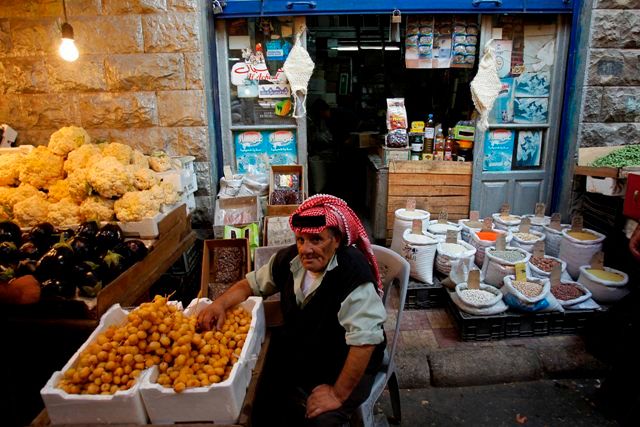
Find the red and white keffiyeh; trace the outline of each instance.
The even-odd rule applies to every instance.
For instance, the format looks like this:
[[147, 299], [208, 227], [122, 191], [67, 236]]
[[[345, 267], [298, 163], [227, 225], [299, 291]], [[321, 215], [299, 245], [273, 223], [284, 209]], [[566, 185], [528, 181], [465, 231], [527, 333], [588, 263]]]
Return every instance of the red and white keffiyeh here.
[[[334, 196], [325, 194], [318, 194], [307, 198], [289, 218], [290, 227], [296, 233], [319, 233], [328, 227], [335, 227], [340, 230], [347, 245], [354, 245], [364, 253], [374, 273], [379, 294], [383, 296], [383, 289], [378, 264], [365, 229], [358, 217], [344, 200]], [[303, 219], [307, 217], [311, 220], [312, 218], [325, 217], [321, 224], [314, 224], [314, 221], [309, 221], [307, 225], [299, 226], [294, 226], [294, 216]]]

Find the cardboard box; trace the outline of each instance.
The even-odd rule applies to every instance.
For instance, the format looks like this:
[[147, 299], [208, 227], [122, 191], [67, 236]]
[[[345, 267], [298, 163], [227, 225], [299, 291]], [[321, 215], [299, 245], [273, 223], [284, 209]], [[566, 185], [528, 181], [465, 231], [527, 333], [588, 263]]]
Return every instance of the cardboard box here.
[[272, 216], [284, 216], [289, 215], [295, 211], [300, 204], [274, 205], [272, 203], [272, 195], [277, 186], [274, 180], [276, 176], [290, 174], [298, 177], [298, 190], [300, 194], [300, 200], [303, 200], [305, 195], [305, 187], [303, 166], [299, 165], [272, 165], [270, 173], [269, 190], [269, 195], [267, 209], [267, 215]]
[[379, 139], [380, 135], [379, 132], [371, 131], [365, 131], [361, 132], [352, 132], [351, 134], [352, 144], [359, 148], [366, 148], [373, 147], [379, 145]]
[[295, 235], [289, 225], [289, 215], [284, 216], [266, 216], [264, 219], [263, 242], [263, 246], [272, 246], [289, 245], [295, 243]]
[[84, 395], [68, 394], [57, 386], [63, 375], [67, 370], [75, 365], [82, 352], [92, 343], [96, 340], [98, 335], [112, 325], [123, 325], [127, 319], [128, 312], [122, 309], [119, 304], [114, 304], [101, 318], [98, 326], [84, 343], [74, 354], [60, 371], [55, 372], [40, 392], [52, 424], [147, 424], [147, 414], [139, 390], [142, 382], [149, 373], [148, 370], [143, 371], [133, 387], [124, 391], [119, 391], [112, 395]]
[[260, 223], [262, 216], [262, 210], [259, 196], [246, 196], [216, 199], [215, 205], [214, 222], [213, 229], [215, 238], [223, 238], [225, 225], [231, 225], [239, 227], [255, 222]]
[[[157, 368], [152, 368], [151, 374], [142, 381], [140, 389], [144, 404], [152, 424], [169, 424], [189, 422], [205, 422], [217, 424], [232, 424], [236, 423], [245, 398], [246, 393], [266, 332], [265, 313], [261, 297], [250, 297], [240, 305], [252, 314], [251, 323], [245, 344], [238, 360], [232, 369], [229, 378], [222, 382], [205, 387], [189, 388], [181, 393], [176, 393], [173, 389], [163, 387], [155, 382], [158, 374]], [[184, 312], [189, 315], [196, 314], [207, 305], [212, 304], [210, 299], [194, 299]]]
[[[224, 289], [217, 289], [222, 292], [236, 281], [242, 279], [251, 269], [250, 249], [248, 239], [244, 238], [237, 239], [225, 239], [205, 240], [204, 244], [201, 277], [201, 287], [199, 297], [208, 297], [211, 284], [217, 283], [219, 287], [224, 287]], [[219, 269], [220, 265], [219, 260], [223, 248], [237, 248], [239, 252], [236, 268], [237, 268], [236, 274], [234, 274], [228, 278], [220, 277], [222, 273]]]
[[586, 191], [588, 192], [601, 194], [609, 196], [619, 196], [624, 194], [626, 190], [626, 180], [622, 179], [607, 177], [603, 177], [587, 176], [586, 183]]
[[388, 166], [391, 161], [398, 160], [405, 161], [410, 160], [410, 148], [390, 148], [385, 146], [381, 146], [379, 150], [379, 154], [382, 161], [383, 165]]

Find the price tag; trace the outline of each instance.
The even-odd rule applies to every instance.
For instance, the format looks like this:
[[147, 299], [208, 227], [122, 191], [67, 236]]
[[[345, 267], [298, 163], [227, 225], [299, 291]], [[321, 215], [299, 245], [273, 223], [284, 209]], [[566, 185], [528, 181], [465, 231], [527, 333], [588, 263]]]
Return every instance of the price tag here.
[[500, 209], [500, 216], [504, 217], [508, 217], [510, 214], [510, 205], [507, 203], [506, 203], [502, 205]]
[[457, 237], [458, 233], [457, 230], [447, 230], [446, 234], [446, 238], [445, 242], [448, 243], [457, 243]]
[[559, 213], [553, 213], [551, 217], [550, 226], [550, 228], [555, 229], [553, 230], [561, 231], [562, 227], [561, 226], [561, 214]]
[[525, 217], [523, 218], [522, 219], [519, 228], [519, 232], [524, 233], [529, 233], [531, 225], [531, 220], [529, 217]]
[[591, 269], [602, 270], [604, 266], [604, 252], [601, 251], [594, 254], [590, 262]]
[[579, 232], [583, 230], [583, 219], [582, 215], [577, 214], [573, 216], [571, 226], [571, 230]]
[[538, 217], [544, 217], [546, 207], [544, 203], [537, 203], [535, 206], [535, 216]]
[[481, 232], [482, 231], [491, 231], [493, 226], [493, 220], [491, 217], [487, 217], [483, 220]]
[[480, 215], [479, 211], [470, 211], [470, 221], [474, 221], [479, 222], [480, 216]]
[[446, 224], [448, 221], [448, 213], [446, 210], [442, 210], [438, 215], [438, 220], [436, 221], [440, 224]]
[[524, 263], [516, 263], [514, 267], [515, 268], [515, 272], [516, 280], [519, 281], [526, 281], [526, 264]]
[[501, 234], [497, 237], [496, 242], [496, 250], [499, 251], [504, 251], [506, 248], [506, 238], [505, 234]]
[[550, 273], [550, 284], [553, 286], [559, 285], [561, 282], [561, 278], [562, 268], [561, 264], [556, 264], [552, 269]]
[[405, 209], [408, 211], [414, 211], [416, 207], [416, 199], [414, 198], [408, 198], [406, 201], [406, 205]]
[[545, 253], [545, 241], [538, 241], [534, 244], [533, 249], [533, 256], [537, 258], [543, 258]]
[[467, 283], [468, 289], [480, 289], [480, 271], [478, 270], [473, 270], [469, 271], [468, 276]]
[[412, 233], [415, 234], [422, 234], [422, 229], [423, 231], [422, 224], [422, 220], [420, 219], [414, 219], [412, 222]]

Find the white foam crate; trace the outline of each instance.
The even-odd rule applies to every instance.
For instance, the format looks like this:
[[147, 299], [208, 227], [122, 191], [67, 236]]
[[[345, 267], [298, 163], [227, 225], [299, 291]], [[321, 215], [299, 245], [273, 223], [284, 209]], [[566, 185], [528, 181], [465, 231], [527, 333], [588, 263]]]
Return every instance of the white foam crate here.
[[114, 304], [101, 318], [98, 326], [84, 343], [74, 354], [60, 371], [55, 372], [40, 392], [52, 424], [117, 423], [125, 423], [146, 424], [148, 419], [139, 389], [142, 381], [150, 374], [149, 370], [143, 371], [133, 387], [124, 391], [119, 391], [112, 395], [82, 395], [68, 394], [57, 386], [64, 372], [75, 365], [81, 353], [92, 343], [96, 340], [97, 336], [110, 326], [124, 324], [129, 313], [122, 309], [119, 304]]
[[186, 167], [179, 169], [173, 169], [163, 172], [156, 172], [157, 176], [164, 182], [172, 183], [177, 192], [184, 194], [190, 194], [197, 191], [197, 177], [191, 161], [191, 167]]
[[[240, 305], [251, 313], [252, 319], [246, 341], [238, 361], [233, 367], [228, 379], [222, 382], [205, 387], [187, 389], [181, 393], [175, 393], [173, 389], [167, 388], [155, 383], [158, 373], [156, 368], [152, 368], [152, 372], [141, 384], [140, 390], [144, 404], [152, 424], [171, 424], [181, 422], [212, 422], [218, 424], [232, 424], [237, 422], [251, 377], [265, 336], [266, 328], [262, 298], [258, 297], [250, 297]], [[204, 307], [212, 302], [208, 299], [194, 299], [184, 312], [191, 315], [197, 313]]]

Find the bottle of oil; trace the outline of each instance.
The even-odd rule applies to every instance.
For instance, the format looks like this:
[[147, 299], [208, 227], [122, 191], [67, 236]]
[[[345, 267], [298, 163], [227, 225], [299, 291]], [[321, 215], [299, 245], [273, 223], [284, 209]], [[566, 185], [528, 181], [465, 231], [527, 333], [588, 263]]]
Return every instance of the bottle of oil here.
[[434, 123], [433, 114], [429, 114], [427, 122], [425, 126], [424, 133], [424, 137], [423, 154], [433, 154], [434, 150], [435, 125]]
[[445, 142], [445, 138], [441, 126], [437, 132], [435, 136], [434, 149], [434, 160], [444, 160]]
[[453, 152], [455, 141], [452, 129], [449, 129], [448, 136], [446, 139], [444, 149], [444, 160], [448, 161], [452, 161], [453, 159]]

